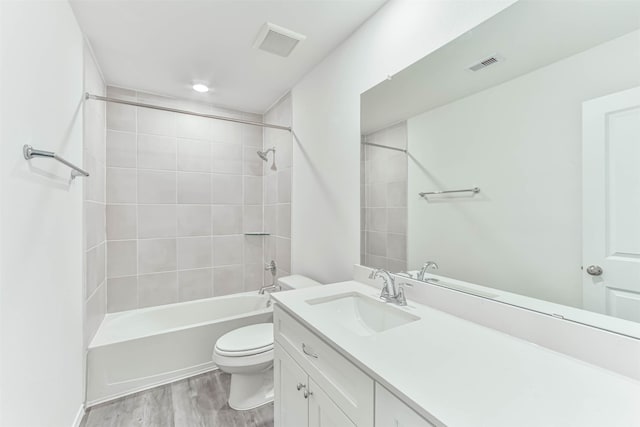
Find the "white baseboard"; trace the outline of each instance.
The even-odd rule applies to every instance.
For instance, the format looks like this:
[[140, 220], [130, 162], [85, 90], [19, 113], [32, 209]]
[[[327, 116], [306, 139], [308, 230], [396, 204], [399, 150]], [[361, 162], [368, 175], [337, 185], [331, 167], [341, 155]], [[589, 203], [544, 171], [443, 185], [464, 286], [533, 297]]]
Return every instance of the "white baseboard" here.
[[84, 404], [81, 404], [79, 409], [73, 422], [72, 427], [79, 427], [81, 423], [85, 413], [85, 408]]

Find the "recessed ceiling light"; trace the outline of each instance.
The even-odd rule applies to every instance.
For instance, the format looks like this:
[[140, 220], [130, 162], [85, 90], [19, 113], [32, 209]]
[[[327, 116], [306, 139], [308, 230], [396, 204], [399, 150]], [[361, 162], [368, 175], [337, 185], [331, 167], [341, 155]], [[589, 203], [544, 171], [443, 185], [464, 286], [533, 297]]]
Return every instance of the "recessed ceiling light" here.
[[192, 86], [193, 90], [194, 90], [200, 93], [205, 93], [209, 91], [209, 89], [206, 85], [202, 84], [195, 84]]

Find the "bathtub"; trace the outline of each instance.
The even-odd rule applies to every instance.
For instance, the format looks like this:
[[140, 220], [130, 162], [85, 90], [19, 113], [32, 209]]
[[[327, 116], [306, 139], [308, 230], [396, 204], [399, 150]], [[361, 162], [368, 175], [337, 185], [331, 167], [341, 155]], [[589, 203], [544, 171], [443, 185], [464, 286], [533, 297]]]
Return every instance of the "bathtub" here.
[[212, 357], [214, 346], [219, 337], [236, 328], [252, 324], [272, 321], [272, 310], [268, 295], [259, 295], [255, 292], [251, 292], [107, 314], [88, 348], [87, 361], [87, 392], [86, 405], [90, 406], [142, 390], [215, 369]]

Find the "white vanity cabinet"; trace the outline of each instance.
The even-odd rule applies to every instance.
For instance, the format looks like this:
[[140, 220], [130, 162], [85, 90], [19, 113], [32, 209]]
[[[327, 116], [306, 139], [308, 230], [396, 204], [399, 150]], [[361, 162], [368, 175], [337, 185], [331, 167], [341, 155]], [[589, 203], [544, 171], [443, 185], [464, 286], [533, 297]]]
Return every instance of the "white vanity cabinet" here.
[[274, 311], [274, 327], [275, 341], [274, 362], [275, 410], [274, 419], [276, 427], [373, 427], [374, 407], [374, 381], [312, 332], [276, 305]]
[[429, 422], [420, 416], [413, 410], [380, 384], [376, 383], [375, 414], [375, 427], [434, 427], [436, 425]]

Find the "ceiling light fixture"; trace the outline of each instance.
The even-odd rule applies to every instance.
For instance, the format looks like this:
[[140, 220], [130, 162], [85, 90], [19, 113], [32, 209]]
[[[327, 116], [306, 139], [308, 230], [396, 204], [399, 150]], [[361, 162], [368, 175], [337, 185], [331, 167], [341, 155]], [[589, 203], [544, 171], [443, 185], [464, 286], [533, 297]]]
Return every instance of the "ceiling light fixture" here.
[[194, 84], [192, 87], [194, 91], [201, 93], [205, 93], [209, 91], [209, 89], [206, 85], [197, 83], [199, 84]]

